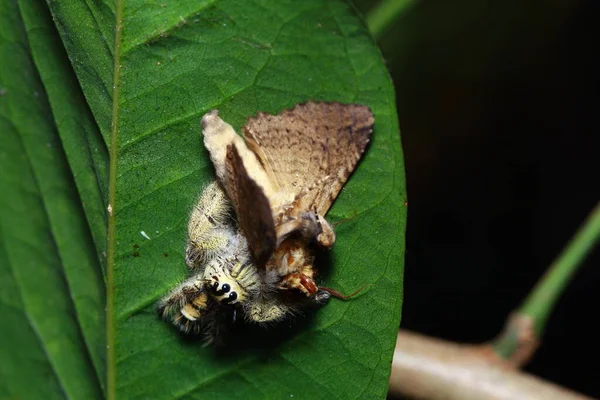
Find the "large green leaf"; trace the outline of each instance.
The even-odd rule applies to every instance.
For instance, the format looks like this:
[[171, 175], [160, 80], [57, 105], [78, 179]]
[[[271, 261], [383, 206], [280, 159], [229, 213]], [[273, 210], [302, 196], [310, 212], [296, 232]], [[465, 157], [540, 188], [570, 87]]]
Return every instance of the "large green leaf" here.
[[32, 56], [37, 66], [45, 89], [48, 95], [54, 118], [71, 170], [75, 171], [74, 177], [94, 240], [102, 266], [105, 266], [106, 256], [106, 232], [108, 176], [108, 151], [81, 91], [49, 12], [43, 3], [20, 0], [19, 6], [27, 31]]
[[63, 151], [46, 93], [30, 54], [30, 42], [16, 3], [2, 2], [0, 13], [0, 58], [6, 62], [0, 63], [0, 129], [2, 141], [0, 147], [0, 250], [1, 342], [0, 398], [101, 398], [104, 369], [104, 287], [98, 258], [72, 174]]
[[[142, 0], [111, 3], [73, 1], [49, 2], [49, 7], [88, 105], [82, 99], [41, 9], [24, 2], [20, 4], [34, 60], [51, 103], [45, 113], [55, 118], [47, 124], [58, 131], [75, 183], [85, 212], [78, 215], [88, 225], [99, 256], [102, 260], [102, 226], [96, 218], [110, 202], [107, 251], [108, 319], [108, 397], [165, 399], [189, 397], [243, 398], [292, 397], [384, 398], [400, 313], [405, 220], [405, 190], [403, 164], [392, 86], [380, 54], [354, 9], [343, 1], [211, 1], [147, 2]], [[153, 303], [186, 274], [183, 256], [187, 215], [203, 184], [214, 178], [212, 167], [201, 144], [199, 120], [206, 111], [218, 107], [221, 116], [237, 128], [256, 111], [275, 112], [310, 99], [369, 104], [376, 117], [374, 137], [367, 153], [327, 217], [331, 222], [345, 221], [336, 227], [338, 240], [330, 258], [321, 263], [322, 283], [348, 293], [368, 282], [374, 285], [349, 303], [333, 300], [308, 323], [298, 329], [274, 328], [266, 338], [272, 344], [251, 336], [230, 355], [218, 355], [196, 341], [186, 340], [156, 316]], [[111, 175], [106, 188], [104, 146], [110, 150]], [[55, 227], [51, 219], [43, 231], [56, 239]], [[86, 153], [78, 156], [77, 145], [85, 147]], [[79, 136], [72, 136], [76, 126], [81, 126]], [[98, 198], [108, 192], [108, 203]], [[64, 78], [68, 89], [59, 91]]]

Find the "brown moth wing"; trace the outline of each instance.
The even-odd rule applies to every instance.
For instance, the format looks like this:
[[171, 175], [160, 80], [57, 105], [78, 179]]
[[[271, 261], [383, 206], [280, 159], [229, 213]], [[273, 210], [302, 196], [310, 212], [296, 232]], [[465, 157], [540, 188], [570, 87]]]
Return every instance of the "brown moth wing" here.
[[263, 268], [275, 249], [276, 238], [275, 227], [270, 204], [263, 190], [249, 175], [235, 145], [228, 144], [226, 154], [226, 164], [225, 185], [229, 190], [229, 196], [235, 210], [238, 219], [238, 223], [248, 241], [248, 245], [257, 267]]
[[249, 119], [243, 129], [243, 133], [249, 148], [255, 152], [271, 178], [281, 191], [294, 194], [293, 211], [315, 211], [322, 216], [326, 214], [362, 155], [370, 139], [374, 122], [374, 117], [369, 107], [355, 104], [325, 103], [308, 102], [274, 115], [260, 113]]

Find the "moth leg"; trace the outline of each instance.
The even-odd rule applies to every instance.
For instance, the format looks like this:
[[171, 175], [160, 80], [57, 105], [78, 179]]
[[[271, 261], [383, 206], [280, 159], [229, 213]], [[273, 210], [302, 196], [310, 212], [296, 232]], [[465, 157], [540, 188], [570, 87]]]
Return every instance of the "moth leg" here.
[[278, 247], [287, 239], [296, 235], [300, 237], [303, 241], [307, 243], [313, 240], [320, 232], [320, 227], [313, 213], [304, 213], [300, 218], [292, 218], [277, 225], [276, 230], [276, 235], [277, 239], [276, 246]]
[[157, 308], [157, 312], [163, 319], [168, 320], [184, 333], [199, 333], [202, 326], [202, 320], [210, 305], [209, 301], [209, 297], [205, 290], [201, 275], [199, 274], [188, 279], [172, 290], [169, 294], [159, 301]]
[[314, 240], [321, 248], [330, 249], [333, 245], [335, 241], [335, 234], [330, 224], [321, 216], [315, 212], [304, 212], [297, 218], [293, 218], [281, 223], [276, 227], [277, 247], [287, 239], [295, 235], [300, 236], [305, 243], [310, 243]]
[[228, 218], [230, 210], [230, 206], [228, 198], [217, 182], [215, 181], [205, 187], [197, 203], [194, 207], [190, 216], [188, 226], [188, 242], [186, 250], [186, 262], [191, 270], [203, 265], [228, 243], [228, 239], [231, 235], [232, 226], [228, 225]]
[[317, 244], [323, 248], [328, 250], [332, 248], [336, 238], [335, 233], [333, 229], [326, 219], [321, 216], [315, 212], [315, 215], [321, 228], [321, 232], [317, 235], [316, 240]]
[[318, 287], [312, 278], [314, 274], [312, 265], [305, 265], [297, 272], [289, 273], [283, 276], [279, 285], [281, 289], [287, 290], [292, 289], [298, 290], [302, 293], [309, 297], [315, 296], [318, 292]]

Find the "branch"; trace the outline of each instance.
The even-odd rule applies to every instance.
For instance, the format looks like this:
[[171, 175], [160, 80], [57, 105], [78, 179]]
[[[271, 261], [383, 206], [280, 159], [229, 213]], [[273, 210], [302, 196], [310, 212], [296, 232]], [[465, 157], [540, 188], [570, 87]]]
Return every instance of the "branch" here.
[[525, 373], [520, 372], [498, 362], [487, 353], [491, 351], [489, 346], [480, 346], [462, 345], [430, 338], [417, 334], [404, 331], [399, 331], [392, 367], [389, 389], [389, 395], [408, 397], [412, 399], [435, 400], [560, 400], [593, 400], [590, 398]]
[[587, 219], [517, 311], [510, 316], [503, 332], [491, 343], [480, 345], [463, 345], [430, 338], [405, 331], [399, 331], [392, 367], [389, 393], [417, 399], [436, 400], [510, 400], [592, 400], [587, 397], [517, 370], [521, 366], [527, 363], [539, 345], [539, 338], [543, 332], [550, 312], [575, 271], [600, 238], [600, 202]]
[[382, 0], [372, 8], [368, 13], [366, 19], [370, 31], [375, 38], [379, 37], [382, 33], [393, 21], [399, 17], [401, 13], [407, 9], [417, 1], [415, 0]]
[[559, 256], [553, 263], [520, 307], [510, 318], [503, 333], [491, 343], [495, 352], [502, 357], [509, 360], [517, 367], [526, 364], [533, 354], [545, 329], [549, 315], [566, 286], [579, 266], [592, 249], [600, 237], [600, 204], [599, 202]]

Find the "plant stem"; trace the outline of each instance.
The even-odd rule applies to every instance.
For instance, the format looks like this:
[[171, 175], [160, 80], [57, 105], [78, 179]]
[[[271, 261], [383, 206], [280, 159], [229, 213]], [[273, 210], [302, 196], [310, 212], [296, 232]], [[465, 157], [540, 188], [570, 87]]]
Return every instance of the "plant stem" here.
[[372, 8], [367, 14], [366, 18], [369, 29], [374, 37], [378, 38], [382, 33], [399, 15], [417, 0], [382, 0]]
[[[530, 328], [531, 334], [538, 338], [543, 334], [549, 315], [562, 292], [574, 273], [591, 250], [600, 237], [600, 203], [598, 203], [562, 252], [539, 281], [520, 307], [514, 314], [512, 318], [530, 319], [532, 323]], [[504, 358], [510, 358], [525, 340], [531, 340], [530, 335], [524, 328], [524, 324], [512, 324], [508, 322], [506, 331], [494, 341], [493, 346], [496, 352]]]
[[598, 203], [583, 225], [577, 232], [557, 259], [545, 274], [525, 301], [521, 307], [520, 313], [528, 315], [536, 319], [536, 331], [539, 334], [545, 324], [552, 307], [577, 268], [588, 254], [600, 237], [600, 203]]
[[394, 353], [389, 388], [390, 397], [437, 400], [593, 400], [593, 399], [537, 377], [490, 362], [479, 347], [450, 342], [417, 334], [400, 329]]

